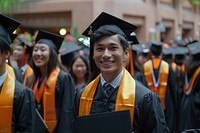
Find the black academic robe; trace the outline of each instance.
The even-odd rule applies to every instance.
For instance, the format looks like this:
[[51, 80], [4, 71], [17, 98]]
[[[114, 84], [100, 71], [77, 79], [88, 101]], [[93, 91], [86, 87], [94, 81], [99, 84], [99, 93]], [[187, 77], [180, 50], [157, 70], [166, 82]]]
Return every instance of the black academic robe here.
[[148, 85], [144, 76], [140, 71], [135, 71], [134, 74], [133, 78], [138, 81], [143, 85], [146, 87], [148, 87]]
[[189, 95], [184, 94], [180, 104], [180, 107], [178, 115], [178, 131], [176, 132], [180, 132], [187, 129], [200, 129], [200, 73], [199, 73], [196, 79], [194, 84], [193, 85], [191, 92]]
[[185, 74], [182, 70], [178, 70], [178, 66], [177, 64], [174, 72], [176, 80], [175, 79], [176, 82], [177, 94], [178, 106], [179, 104], [181, 99], [184, 93], [183, 91], [183, 87], [185, 82]]
[[28, 88], [22, 85], [22, 84], [15, 80], [15, 84], [14, 99], [13, 105], [12, 122], [12, 133], [32, 133], [33, 131], [33, 127], [35, 111], [35, 100], [33, 92]]
[[23, 76], [20, 71], [19, 69], [15, 69], [13, 68], [15, 75], [16, 80], [17, 80], [21, 83], [23, 84]]
[[[57, 120], [57, 124], [53, 132], [54, 133], [69, 133], [73, 132], [74, 128], [75, 117], [74, 100], [74, 95], [75, 90], [74, 87], [74, 83], [70, 75], [61, 70], [58, 76], [57, 82], [56, 83], [55, 96], [56, 114]], [[42, 117], [43, 117], [43, 103], [41, 99], [41, 104], [40, 102], [41, 108], [39, 109], [38, 110]]]
[[[135, 133], [168, 133], [169, 131], [166, 124], [164, 114], [161, 103], [158, 96], [153, 92], [152, 92], [148, 89], [138, 82], [136, 80], [136, 96], [135, 100], [134, 117], [133, 129], [131, 130]], [[105, 112], [113, 112], [115, 109], [116, 95], [117, 97], [118, 88], [114, 89], [114, 90], [111, 94], [111, 96], [107, 98], [104, 93], [101, 84], [98, 84], [98, 87], [95, 93], [95, 95], [92, 103], [91, 112], [89, 113], [93, 114]], [[82, 90], [75, 96], [78, 96], [74, 99], [76, 100], [76, 107], [78, 113], [78, 111], [79, 104], [81, 93], [82, 95], [83, 90]]]
[[[165, 117], [167, 124], [167, 125], [169, 128], [171, 133], [175, 133], [176, 127], [176, 114], [178, 106], [177, 103], [178, 105], [177, 94], [178, 92], [177, 91], [175, 78], [176, 76], [175, 74], [169, 66], [168, 80], [167, 83], [165, 99], [165, 105], [166, 107], [164, 111], [165, 113]], [[158, 74], [159, 70], [155, 70], [154, 68], [154, 72], [156, 79], [158, 78]]]

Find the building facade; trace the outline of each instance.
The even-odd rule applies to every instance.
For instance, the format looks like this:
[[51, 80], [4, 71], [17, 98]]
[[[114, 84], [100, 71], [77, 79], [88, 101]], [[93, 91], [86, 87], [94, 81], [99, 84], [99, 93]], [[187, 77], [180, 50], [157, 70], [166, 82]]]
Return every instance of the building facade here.
[[48, 30], [53, 32], [57, 32], [61, 28], [66, 28], [69, 32], [72, 25], [76, 25], [78, 28], [78, 30], [81, 34], [87, 26], [103, 11], [112, 14], [138, 26], [137, 30], [135, 32], [139, 40], [144, 43], [150, 40], [161, 41], [168, 42], [170, 39], [191, 37], [193, 39], [200, 39], [200, 7], [192, 4], [190, 0], [28, 0], [30, 1], [22, 2], [9, 10], [9, 14], [14, 18], [18, 20], [22, 23], [21, 28], [33, 33], [36, 29], [43, 29]]

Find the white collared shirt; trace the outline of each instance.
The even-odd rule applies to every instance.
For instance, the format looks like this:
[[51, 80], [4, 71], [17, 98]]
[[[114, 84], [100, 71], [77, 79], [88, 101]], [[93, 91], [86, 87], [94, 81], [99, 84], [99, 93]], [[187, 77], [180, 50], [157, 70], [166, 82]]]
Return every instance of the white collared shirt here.
[[[123, 73], [124, 70], [122, 69], [121, 71], [115, 79], [109, 83], [113, 88], [117, 88], [120, 84], [120, 83]], [[105, 79], [103, 77], [101, 73], [100, 76], [100, 81], [103, 87], [104, 83], [106, 83]]]
[[27, 66], [27, 64], [26, 64], [19, 69], [23, 71], [22, 74], [23, 76], [25, 74]]
[[[2, 75], [0, 77], [0, 86], [2, 86], [6, 77], [7, 73], [7, 71]], [[0, 90], [1, 90], [1, 89], [0, 88]]]

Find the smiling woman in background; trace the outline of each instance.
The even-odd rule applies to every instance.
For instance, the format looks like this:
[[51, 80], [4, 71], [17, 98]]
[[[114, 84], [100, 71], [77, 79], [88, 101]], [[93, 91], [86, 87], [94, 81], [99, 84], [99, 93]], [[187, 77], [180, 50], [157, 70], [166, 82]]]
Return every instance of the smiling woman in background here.
[[43, 31], [39, 31], [36, 39], [36, 43], [33, 49], [32, 57], [33, 63], [33, 68], [34, 74], [29, 81], [29, 85], [32, 85], [36, 99], [37, 108], [39, 112], [43, 118], [48, 128], [48, 132], [53, 133], [62, 133], [66, 132], [67, 133], [72, 132], [73, 123], [74, 119], [74, 85], [71, 76], [63, 71], [58, 67], [58, 61], [57, 54], [61, 44], [63, 40], [63, 38], [57, 35]]
[[80, 55], [76, 55], [72, 60], [70, 68], [70, 73], [74, 80], [75, 84], [75, 89], [76, 93], [79, 89], [84, 89], [87, 84], [89, 75], [89, 65], [87, 59]]

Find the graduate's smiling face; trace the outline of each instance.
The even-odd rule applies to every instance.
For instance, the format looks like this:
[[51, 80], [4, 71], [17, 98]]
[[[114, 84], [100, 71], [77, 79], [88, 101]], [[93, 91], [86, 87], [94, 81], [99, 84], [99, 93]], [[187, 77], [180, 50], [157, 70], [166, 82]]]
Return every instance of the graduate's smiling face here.
[[14, 51], [13, 54], [14, 60], [18, 61], [21, 60], [24, 53], [24, 48], [21, 46], [16, 46]]
[[32, 56], [34, 64], [38, 67], [47, 67], [49, 60], [50, 53], [50, 49], [48, 45], [44, 44], [38, 44], [36, 43], [33, 50]]
[[121, 71], [123, 67], [123, 62], [127, 53], [127, 52], [124, 51], [119, 38], [118, 35], [111, 35], [109, 36], [104, 36], [98, 39], [94, 44], [93, 58], [97, 66], [100, 70], [103, 75], [106, 74], [104, 75], [108, 74], [114, 76], [118, 75]]
[[11, 52], [7, 51], [4, 52], [0, 50], [0, 77], [3, 73], [4, 75], [5, 69], [5, 62], [7, 58], [8, 60], [8, 58], [10, 54], [10, 53]]
[[85, 78], [85, 75], [87, 71], [87, 67], [85, 63], [81, 58], [77, 58], [74, 62], [72, 66], [72, 70], [74, 74], [77, 78]]

